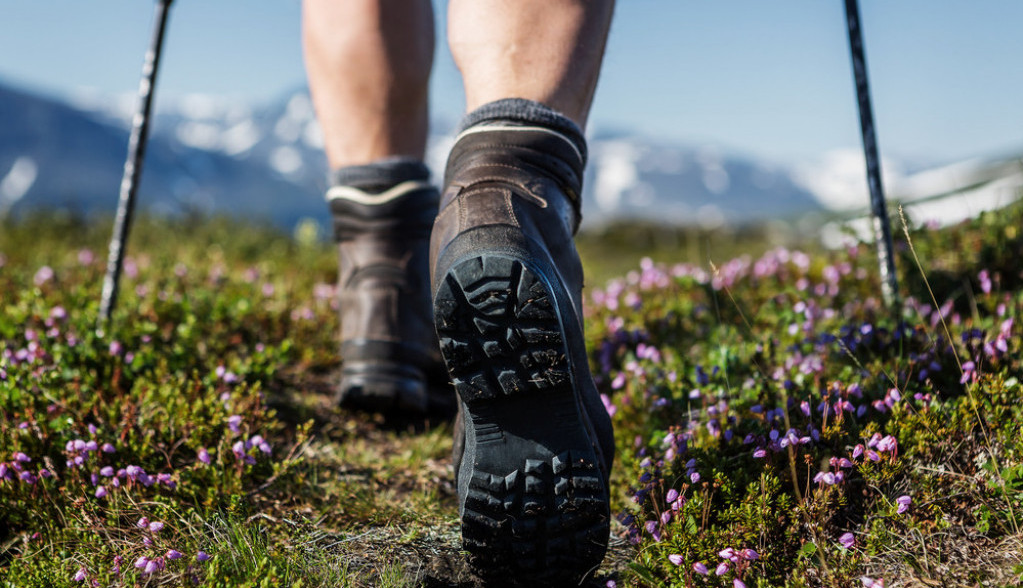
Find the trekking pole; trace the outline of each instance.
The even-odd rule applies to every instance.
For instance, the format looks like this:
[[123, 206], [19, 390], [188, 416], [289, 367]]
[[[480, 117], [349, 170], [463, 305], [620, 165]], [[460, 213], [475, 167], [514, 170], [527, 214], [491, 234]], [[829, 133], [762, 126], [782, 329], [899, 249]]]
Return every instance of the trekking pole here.
[[137, 106], [133, 121], [120, 189], [119, 203], [110, 244], [107, 266], [103, 285], [98, 328], [102, 328], [109, 320], [117, 300], [120, 277], [122, 272], [125, 246], [129, 235], [148, 134], [152, 100], [164, 34], [171, 0], [158, 0], [156, 9], [153, 36], [145, 58], [140, 81]]
[[882, 294], [885, 303], [891, 309], [897, 309], [899, 305], [899, 294], [894, 259], [893, 242], [886, 202], [881, 179], [881, 170], [876, 139], [868, 81], [867, 70], [860, 25], [860, 18], [857, 0], [845, 0], [846, 16], [854, 77], [857, 95], [862, 139], [865, 156], [876, 247], [879, 259]]

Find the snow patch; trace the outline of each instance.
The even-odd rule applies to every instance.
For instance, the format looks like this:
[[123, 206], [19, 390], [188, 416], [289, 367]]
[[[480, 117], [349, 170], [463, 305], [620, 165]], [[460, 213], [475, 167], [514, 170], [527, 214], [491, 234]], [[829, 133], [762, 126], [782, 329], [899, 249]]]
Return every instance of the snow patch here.
[[285, 116], [291, 118], [304, 121], [314, 118], [314, 110], [310, 98], [302, 92], [293, 96], [289, 101], [286, 107]]
[[594, 190], [594, 198], [598, 206], [602, 211], [609, 212], [619, 209], [624, 195], [638, 184], [639, 175], [636, 166], [639, 156], [636, 148], [630, 143], [623, 141], [611, 141], [601, 145], [597, 159], [597, 169]]
[[936, 200], [905, 204], [904, 207], [907, 215], [916, 222], [923, 222], [940, 226], [947, 226], [978, 215], [983, 212], [1001, 209], [1019, 198], [1020, 191], [1023, 187], [1023, 174], [1017, 174], [993, 181], [978, 188]]
[[711, 194], [721, 194], [728, 190], [730, 186], [730, 178], [723, 165], [723, 159], [719, 149], [713, 146], [705, 146], [697, 153], [697, 160], [702, 170], [701, 179], [704, 186]]
[[258, 143], [260, 139], [260, 132], [258, 128], [251, 119], [247, 119], [237, 124], [236, 124], [223, 133], [221, 140], [222, 148], [225, 153], [232, 156], [238, 156], [248, 151]]
[[183, 97], [179, 102], [178, 106], [180, 113], [188, 118], [202, 120], [214, 119], [222, 117], [227, 109], [222, 98], [215, 96], [203, 94], [190, 94]]
[[285, 116], [277, 121], [274, 128], [274, 133], [277, 138], [283, 142], [292, 143], [297, 141], [303, 132], [303, 126], [301, 122], [291, 117]]
[[306, 146], [312, 149], [322, 149], [324, 146], [324, 139], [321, 128], [317, 121], [313, 119], [306, 124], [302, 137], [302, 139]]
[[0, 182], [0, 216], [4, 215], [13, 205], [25, 195], [34, 183], [38, 175], [38, 168], [36, 162], [28, 156], [20, 156], [14, 162], [9, 170]]
[[677, 175], [682, 173], [685, 169], [687, 164], [685, 155], [679, 150], [670, 148], [664, 149], [659, 149], [647, 150], [650, 152], [645, 153], [638, 163], [638, 167], [641, 172], [649, 172], [667, 175]]
[[190, 147], [207, 150], [215, 150], [221, 145], [221, 131], [217, 125], [207, 122], [190, 121], [180, 124], [176, 130], [175, 135], [178, 140], [185, 145]]
[[[830, 151], [824, 154], [820, 160], [807, 163], [798, 164], [792, 174], [793, 182], [809, 191], [826, 209], [844, 211], [868, 208], [870, 204], [870, 197], [867, 182], [865, 157], [862, 150], [854, 148], [844, 148]], [[891, 186], [896, 184], [902, 176], [901, 166], [889, 159], [881, 157], [882, 186]]]
[[301, 155], [298, 150], [290, 146], [282, 146], [277, 148], [270, 154], [269, 163], [272, 169], [283, 175], [289, 175], [299, 171], [302, 167], [303, 163]]

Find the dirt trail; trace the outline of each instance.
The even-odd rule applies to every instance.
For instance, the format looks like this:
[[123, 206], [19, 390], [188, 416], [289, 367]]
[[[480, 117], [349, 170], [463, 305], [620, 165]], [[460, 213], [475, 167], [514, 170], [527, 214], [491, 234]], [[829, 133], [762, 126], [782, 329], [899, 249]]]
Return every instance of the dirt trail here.
[[[332, 511], [330, 504], [309, 504], [307, 511], [321, 522], [314, 527], [315, 545], [348, 564], [350, 572], [363, 579], [366, 586], [376, 585], [381, 573], [399, 563], [407, 576], [414, 579], [413, 585], [428, 588], [472, 588], [485, 586], [473, 574], [460, 547], [461, 540], [457, 520], [457, 505], [450, 456], [450, 421], [444, 418], [429, 420], [387, 419], [382, 416], [347, 412], [333, 406], [332, 392], [337, 373], [313, 375], [292, 371], [284, 374], [280, 388], [271, 392], [267, 399], [284, 425], [283, 437], [290, 437], [302, 423], [312, 420], [314, 439], [307, 449], [315, 468], [331, 470], [346, 490], [387, 497], [388, 503], [403, 504], [425, 494], [431, 497], [426, 506], [438, 515], [430, 525], [422, 522], [377, 524], [372, 520], [361, 520], [339, 507]], [[625, 541], [612, 536], [607, 556], [598, 575], [584, 586], [604, 587], [635, 557], [635, 549]], [[340, 522], [340, 528], [327, 531], [330, 521]], [[390, 515], [372, 512], [368, 518], [386, 518]]]

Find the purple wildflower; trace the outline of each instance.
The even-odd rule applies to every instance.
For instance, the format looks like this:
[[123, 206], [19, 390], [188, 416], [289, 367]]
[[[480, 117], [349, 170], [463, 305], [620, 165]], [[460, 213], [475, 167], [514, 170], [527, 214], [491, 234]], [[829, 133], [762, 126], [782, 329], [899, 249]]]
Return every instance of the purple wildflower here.
[[701, 575], [708, 575], [708, 568], [704, 563], [700, 562], [695, 562], [692, 567], [693, 571]]
[[719, 564], [715, 569], [715, 574], [718, 576], [722, 576], [728, 573], [730, 569], [730, 563], [726, 561]]
[[182, 553], [173, 549], [169, 549], [165, 556], [169, 560], [174, 560], [179, 559], [184, 556]]
[[209, 454], [206, 448], [201, 448], [198, 453], [198, 460], [203, 463], [207, 465], [211, 463], [211, 459]]
[[79, 582], [86, 580], [87, 576], [86, 568], [80, 567], [75, 574], [73, 578], [74, 581]]
[[626, 380], [626, 376], [624, 372], [619, 372], [613, 379], [611, 385], [612, 389], [617, 390], [623, 388], [625, 384]]
[[841, 535], [838, 540], [841, 545], [845, 548], [848, 549], [852, 548], [855, 544], [855, 537], [852, 532], [848, 532]]
[[34, 276], [33, 281], [36, 286], [41, 286], [52, 279], [54, 276], [54, 271], [48, 266], [41, 266]]
[[911, 497], [907, 495], [902, 495], [895, 500], [898, 505], [897, 514], [902, 514], [906, 512], [909, 508], [912, 501]]
[[164, 522], [155, 521], [148, 524], [148, 529], [152, 532], [157, 532], [161, 531], [164, 527]]
[[814, 481], [819, 484], [834, 485], [837, 481], [835, 474], [830, 472], [820, 472], [814, 477]]
[[207, 561], [212, 557], [203, 551], [198, 551], [196, 555], [196, 559], [201, 562], [203, 562]]
[[682, 565], [683, 561], [683, 557], [679, 554], [672, 554], [668, 556], [669, 561], [674, 565], [678, 566]]
[[893, 436], [889, 435], [882, 438], [877, 444], [877, 450], [881, 452], [889, 452], [895, 450], [897, 447], [897, 442]]
[[992, 282], [990, 278], [990, 272], [986, 269], [982, 269], [978, 275], [978, 279], [982, 292], [986, 294], [990, 293], [992, 289]]

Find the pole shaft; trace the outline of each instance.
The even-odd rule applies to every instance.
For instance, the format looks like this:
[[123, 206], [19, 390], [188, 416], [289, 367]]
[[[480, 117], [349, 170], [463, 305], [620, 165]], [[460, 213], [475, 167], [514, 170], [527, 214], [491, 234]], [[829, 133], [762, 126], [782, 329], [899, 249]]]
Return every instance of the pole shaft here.
[[879, 258], [882, 293], [886, 304], [891, 308], [898, 306], [898, 287], [894, 259], [894, 249], [889, 217], [881, 177], [881, 166], [877, 145], [868, 81], [867, 67], [862, 38], [859, 12], [857, 0], [845, 0], [846, 15], [853, 71], [857, 95], [862, 139], [866, 163], [876, 246]]
[[126, 244], [130, 231], [148, 135], [152, 102], [169, 8], [172, 0], [159, 0], [156, 7], [155, 22], [151, 43], [146, 55], [139, 86], [137, 106], [133, 119], [127, 154], [120, 189], [119, 202], [114, 225], [113, 235], [110, 243], [106, 273], [103, 284], [99, 318], [101, 326], [108, 322], [117, 300]]

